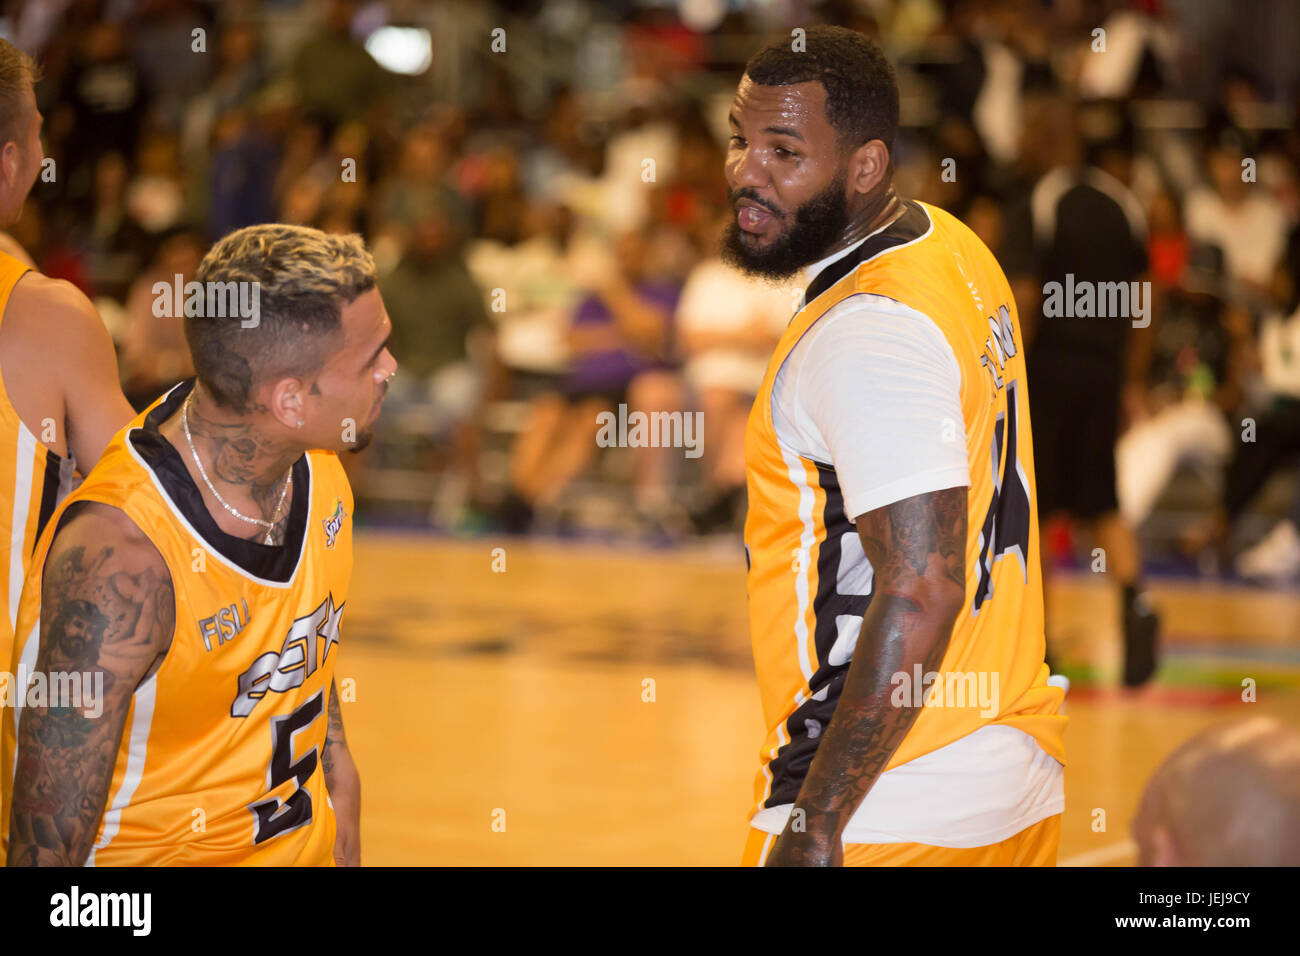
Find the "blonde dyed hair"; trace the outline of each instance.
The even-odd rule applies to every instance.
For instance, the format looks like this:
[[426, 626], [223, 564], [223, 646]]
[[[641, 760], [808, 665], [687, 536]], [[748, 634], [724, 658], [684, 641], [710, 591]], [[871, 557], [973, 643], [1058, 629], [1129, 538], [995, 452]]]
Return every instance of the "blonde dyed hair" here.
[[359, 234], [329, 234], [310, 227], [282, 224], [264, 224], [242, 228], [219, 240], [202, 260], [195, 277], [199, 282], [258, 282], [263, 297], [296, 296], [328, 296], [346, 304], [375, 285], [376, 271], [374, 260]]
[[41, 77], [40, 68], [30, 56], [6, 40], [0, 39], [0, 145], [17, 140], [23, 124], [27, 119], [27, 103], [26, 94]]
[[240, 316], [186, 316], [185, 329], [197, 377], [219, 405], [245, 414], [254, 389], [262, 382], [287, 375], [309, 378], [342, 343], [341, 309], [377, 285], [375, 262], [359, 234], [332, 235], [313, 228], [283, 224], [264, 224], [241, 228], [220, 240], [206, 253], [193, 278], [196, 282], [226, 285], [236, 283], [257, 288], [258, 316], [256, 327], [244, 328]]

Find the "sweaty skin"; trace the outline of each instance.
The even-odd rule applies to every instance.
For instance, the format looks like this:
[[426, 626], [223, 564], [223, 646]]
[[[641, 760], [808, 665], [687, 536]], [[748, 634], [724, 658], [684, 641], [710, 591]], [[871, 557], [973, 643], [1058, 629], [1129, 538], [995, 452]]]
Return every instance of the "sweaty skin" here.
[[884, 143], [875, 139], [847, 151], [826, 115], [826, 91], [820, 83], [812, 81], [784, 86], [756, 85], [746, 75], [739, 85], [729, 117], [732, 132], [724, 167], [730, 198], [737, 215], [734, 229], [724, 242], [759, 258], [792, 239], [799, 210], [821, 197], [841, 177], [844, 189], [833, 198], [842, 200], [843, 216], [825, 236], [812, 225], [815, 242], [797, 244], [800, 255], [790, 255], [774, 265], [773, 274], [789, 274], [821, 258], [851, 246], [901, 215], [904, 205], [893, 190], [890, 154]]

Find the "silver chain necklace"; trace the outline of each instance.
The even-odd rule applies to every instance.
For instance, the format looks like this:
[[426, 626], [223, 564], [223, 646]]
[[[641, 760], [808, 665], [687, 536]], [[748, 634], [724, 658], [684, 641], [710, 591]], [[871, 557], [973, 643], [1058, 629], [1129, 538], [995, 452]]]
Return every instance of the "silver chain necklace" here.
[[190, 392], [182, 406], [182, 425], [187, 442], [200, 474], [209, 489], [218, 502], [230, 513], [241, 520], [267, 528], [267, 532], [262, 543], [273, 544], [273, 529], [279, 517], [292, 481], [292, 465], [287, 473], [278, 503], [270, 521], [243, 515], [223, 499], [209, 478], [194, 445], [188, 422], [188, 408], [194, 392]]

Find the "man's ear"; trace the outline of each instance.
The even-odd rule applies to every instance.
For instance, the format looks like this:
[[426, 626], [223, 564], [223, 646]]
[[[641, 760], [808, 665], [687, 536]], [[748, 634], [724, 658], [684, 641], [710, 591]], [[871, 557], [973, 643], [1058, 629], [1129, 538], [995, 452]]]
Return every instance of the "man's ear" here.
[[891, 159], [888, 149], [881, 140], [873, 139], [856, 148], [850, 156], [848, 167], [847, 181], [850, 192], [865, 196], [870, 194], [878, 188], [880, 184], [888, 178]]
[[1149, 857], [1147, 864], [1154, 867], [1175, 867], [1183, 865], [1169, 829], [1164, 824], [1155, 824], [1152, 828], [1150, 834]]
[[16, 142], [9, 141], [0, 146], [0, 184], [8, 188], [13, 186], [17, 181], [19, 168], [21, 161], [20, 151]]
[[300, 427], [305, 417], [305, 392], [304, 383], [295, 378], [287, 377], [279, 380], [269, 387], [268, 392], [267, 410], [277, 422], [286, 428], [295, 430]]

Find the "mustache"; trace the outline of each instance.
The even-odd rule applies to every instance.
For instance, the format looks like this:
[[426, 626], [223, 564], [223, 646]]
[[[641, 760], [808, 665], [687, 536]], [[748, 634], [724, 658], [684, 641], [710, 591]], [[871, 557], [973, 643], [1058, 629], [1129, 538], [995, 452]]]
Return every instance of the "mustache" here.
[[746, 199], [764, 208], [779, 218], [784, 218], [784, 213], [769, 202], [761, 198], [756, 191], [749, 187], [745, 187], [739, 190], [728, 189], [727, 195], [729, 204], [735, 208], [739, 200]]

